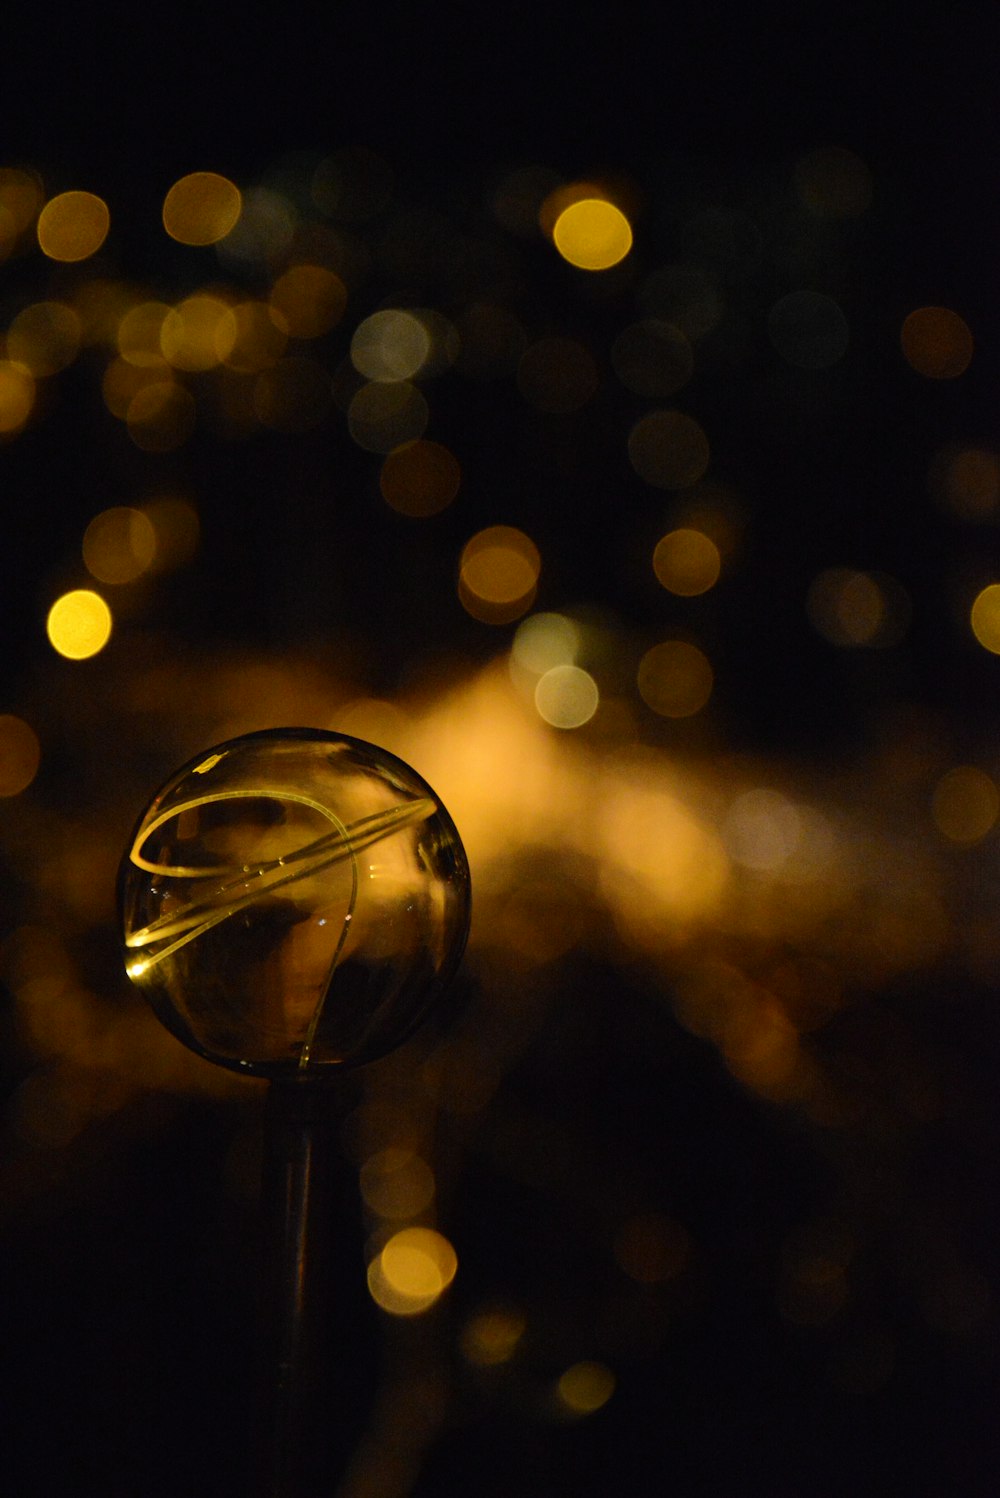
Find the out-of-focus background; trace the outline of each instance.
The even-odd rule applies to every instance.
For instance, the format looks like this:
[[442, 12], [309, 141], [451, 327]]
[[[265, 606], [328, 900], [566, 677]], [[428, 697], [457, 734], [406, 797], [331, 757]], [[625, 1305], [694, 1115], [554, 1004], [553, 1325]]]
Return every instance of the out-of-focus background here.
[[597, 21], [565, 8], [447, 9], [104, 19], [59, 48], [37, 23], [9, 45], [0, 169], [0, 471], [4, 643], [0, 719], [3, 1035], [3, 1465], [12, 1494], [233, 1495], [249, 1491], [260, 1087], [200, 1062], [163, 1031], [123, 976], [115, 903], [116, 867], [135, 819], [158, 784], [189, 757], [240, 732], [292, 724], [344, 731], [399, 753], [435, 786], [460, 827], [473, 869], [475, 921], [452, 1003], [401, 1052], [344, 1083], [341, 1275], [330, 1492], [340, 1498], [548, 1498], [610, 1490], [693, 1495], [992, 1494], [997, 1484], [997, 861], [1000, 614], [995, 46], [984, 7], [897, 22], [850, 9], [796, 19], [774, 4], [751, 18], [638, 6]]

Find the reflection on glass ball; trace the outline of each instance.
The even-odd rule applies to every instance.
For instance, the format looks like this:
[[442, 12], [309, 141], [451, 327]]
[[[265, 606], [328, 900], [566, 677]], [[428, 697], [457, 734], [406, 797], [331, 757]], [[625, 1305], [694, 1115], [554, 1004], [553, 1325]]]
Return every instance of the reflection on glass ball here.
[[426, 1014], [459, 963], [469, 924], [471, 879], [457, 828], [429, 786], [400, 759], [362, 740], [316, 730], [288, 729], [252, 734], [218, 746], [184, 767], [156, 794], [141, 819], [122, 864], [120, 889], [127, 973], [145, 992], [162, 1022], [189, 1047], [223, 1066], [270, 1078], [311, 1076], [372, 1060], [399, 1045]]

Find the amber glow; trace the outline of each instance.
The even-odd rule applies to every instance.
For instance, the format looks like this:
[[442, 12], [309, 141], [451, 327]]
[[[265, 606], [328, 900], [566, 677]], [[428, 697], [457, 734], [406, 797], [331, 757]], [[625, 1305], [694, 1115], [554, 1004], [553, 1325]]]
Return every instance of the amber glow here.
[[658, 542], [653, 555], [653, 569], [661, 586], [679, 596], [697, 596], [709, 590], [718, 580], [721, 564], [719, 550], [715, 543], [702, 532], [691, 528], [681, 528], [670, 532]]
[[401, 514], [416, 517], [426, 517], [439, 513], [455, 499], [460, 487], [461, 471], [458, 461], [448, 448], [438, 442], [422, 439], [407, 443], [395, 449], [386, 456], [380, 475], [380, 486], [383, 497], [390, 506]]
[[51, 376], [71, 364], [77, 355], [81, 340], [81, 324], [78, 314], [64, 302], [46, 301], [29, 305], [14, 318], [8, 333], [7, 346], [11, 359], [22, 364], [37, 378]]
[[167, 452], [182, 446], [194, 429], [196, 416], [194, 399], [188, 390], [174, 382], [161, 379], [142, 385], [129, 402], [125, 418], [132, 441], [142, 450], [152, 452]]
[[1000, 793], [994, 780], [983, 771], [973, 766], [958, 766], [941, 777], [934, 789], [932, 800], [932, 812], [935, 824], [942, 835], [951, 842], [968, 845], [978, 842], [992, 830], [1000, 813]]
[[167, 304], [156, 301], [145, 301], [132, 306], [122, 317], [117, 330], [116, 342], [120, 355], [125, 361], [138, 367], [162, 366], [164, 362], [161, 346], [161, 334], [165, 320], [171, 314], [171, 309]]
[[468, 1361], [479, 1366], [494, 1366], [508, 1361], [513, 1357], [524, 1334], [526, 1324], [524, 1316], [515, 1310], [498, 1308], [481, 1311], [470, 1319], [463, 1328], [460, 1340], [461, 1350]]
[[293, 337], [307, 339], [319, 338], [338, 324], [346, 307], [347, 291], [340, 277], [324, 266], [311, 264], [298, 264], [285, 271], [273, 285], [269, 302], [272, 316], [278, 328]]
[[240, 373], [256, 373], [274, 366], [285, 352], [288, 340], [286, 332], [282, 331], [271, 317], [267, 305], [258, 301], [246, 301], [238, 304], [230, 309], [233, 322], [234, 334], [231, 345], [227, 350], [222, 350], [216, 344], [216, 350], [225, 366]]
[[167, 362], [175, 368], [191, 372], [205, 371], [216, 366], [228, 357], [234, 347], [238, 332], [236, 319], [229, 305], [215, 296], [200, 294], [186, 299], [165, 315], [160, 331], [160, 349]]
[[107, 644], [112, 628], [111, 612], [104, 600], [97, 594], [89, 590], [75, 590], [65, 594], [54, 603], [48, 613], [46, 628], [50, 643], [59, 654], [69, 659], [80, 660], [94, 656]]
[[394, 1147], [390, 1147], [369, 1157], [362, 1166], [360, 1174], [360, 1187], [362, 1198], [370, 1211], [386, 1219], [414, 1218], [427, 1209], [435, 1196], [435, 1182], [433, 1173], [425, 1161], [411, 1150]]
[[638, 673], [638, 687], [641, 697], [654, 712], [667, 718], [682, 718], [696, 715], [707, 703], [712, 691], [714, 679], [712, 668], [703, 652], [694, 645], [682, 640], [670, 640], [654, 646], [643, 656]]
[[955, 511], [970, 518], [983, 518], [993, 513], [1000, 502], [1000, 457], [995, 451], [979, 448], [966, 448], [954, 453], [947, 465], [944, 476], [944, 488], [948, 500]]
[[607, 1403], [614, 1392], [616, 1384], [615, 1376], [605, 1364], [594, 1361], [587, 1361], [573, 1365], [565, 1371], [558, 1381], [558, 1394], [561, 1401], [571, 1413], [582, 1415], [593, 1413]]
[[111, 508], [94, 517], [86, 528], [82, 546], [83, 559], [88, 570], [98, 581], [113, 584], [127, 583], [138, 577], [151, 566], [156, 552], [156, 533], [148, 516], [136, 509], [120, 506]]
[[420, 1314], [430, 1308], [450, 1285], [457, 1270], [457, 1258], [451, 1243], [437, 1231], [424, 1227], [408, 1227], [394, 1234], [368, 1266], [368, 1282], [370, 1293], [381, 1309], [393, 1315], [408, 1316]]
[[523, 532], [508, 526], [493, 526], [475, 535], [463, 549], [459, 569], [459, 595], [467, 610], [486, 623], [509, 623], [526, 612], [534, 598], [542, 561], [536, 546]]
[[37, 230], [39, 245], [45, 255], [56, 261], [73, 263], [87, 259], [99, 250], [110, 229], [110, 215], [107, 205], [100, 197], [86, 191], [69, 191], [49, 200], [39, 215]]
[[22, 429], [31, 415], [35, 401], [35, 382], [29, 369], [23, 364], [9, 360], [0, 360], [0, 434], [13, 435]]
[[629, 458], [637, 475], [652, 486], [673, 490], [693, 486], [704, 474], [710, 462], [709, 442], [701, 426], [693, 417], [678, 411], [669, 410], [650, 413], [634, 426], [628, 440]]
[[166, 195], [162, 212], [164, 228], [170, 237], [188, 246], [207, 246], [219, 242], [234, 228], [240, 216], [242, 200], [239, 189], [227, 178], [211, 171], [200, 171], [189, 174], [175, 182]]
[[16, 715], [6, 714], [0, 716], [0, 797], [16, 796], [25, 790], [34, 780], [40, 764], [41, 750], [37, 735], [28, 723]]
[[900, 585], [893, 579], [848, 568], [831, 568], [820, 574], [810, 586], [807, 598], [807, 611], [814, 628], [832, 644], [848, 647], [870, 647], [883, 648], [897, 643], [904, 635], [909, 622], [909, 600]]
[[429, 408], [423, 393], [409, 381], [391, 382], [374, 381], [365, 385], [352, 397], [348, 409], [348, 430], [358, 446], [370, 452], [387, 454], [397, 447], [422, 437], [429, 419]]
[[384, 309], [366, 318], [357, 328], [352, 338], [350, 352], [353, 365], [367, 380], [391, 382], [410, 379], [421, 370], [431, 351], [430, 337], [423, 323], [411, 313], [400, 309]]
[[552, 233], [555, 246], [564, 259], [576, 267], [589, 271], [607, 270], [622, 261], [631, 249], [633, 240], [631, 227], [624, 213], [612, 203], [600, 198], [588, 197], [577, 200], [562, 210], [555, 222]]
[[979, 643], [987, 650], [994, 654], [1000, 654], [1000, 584], [990, 584], [981, 591], [974, 600], [971, 610], [970, 619], [972, 630]]
[[957, 378], [967, 369], [973, 356], [974, 344], [971, 331], [962, 317], [948, 307], [929, 306], [914, 310], [904, 320], [900, 336], [904, 358], [916, 372], [928, 378], [941, 380]]
[[0, 259], [11, 253], [18, 241], [33, 226], [44, 199], [44, 194], [40, 181], [31, 174], [16, 168], [0, 168]]

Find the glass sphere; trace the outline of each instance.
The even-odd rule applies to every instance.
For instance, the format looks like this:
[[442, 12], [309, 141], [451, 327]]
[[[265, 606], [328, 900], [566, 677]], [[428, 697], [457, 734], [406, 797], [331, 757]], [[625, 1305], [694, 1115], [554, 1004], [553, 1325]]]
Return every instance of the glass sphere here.
[[410, 767], [383, 749], [347, 736], [307, 729], [285, 729], [252, 734], [221, 744], [185, 766], [156, 794], [139, 822], [121, 867], [120, 892], [127, 974], [145, 992], [162, 1022], [191, 1049], [224, 1066], [269, 1078], [302, 1078], [369, 1061], [397, 1047], [427, 1013], [459, 963], [471, 916], [468, 863], [456, 827], [433, 791]]

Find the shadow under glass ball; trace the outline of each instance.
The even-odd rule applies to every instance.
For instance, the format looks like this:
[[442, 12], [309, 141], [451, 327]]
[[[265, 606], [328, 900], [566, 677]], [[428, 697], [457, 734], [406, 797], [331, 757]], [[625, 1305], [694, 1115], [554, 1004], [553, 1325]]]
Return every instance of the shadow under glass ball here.
[[361, 740], [316, 730], [290, 729], [255, 733], [218, 746], [184, 767], [158, 791], [140, 820], [120, 870], [120, 895], [127, 973], [146, 994], [163, 1023], [190, 1048], [223, 1066], [272, 1079], [302, 1077], [373, 1060], [401, 1044], [434, 1004], [462, 957], [470, 917], [470, 878], [464, 850], [452, 820], [428, 784], [398, 758]]

